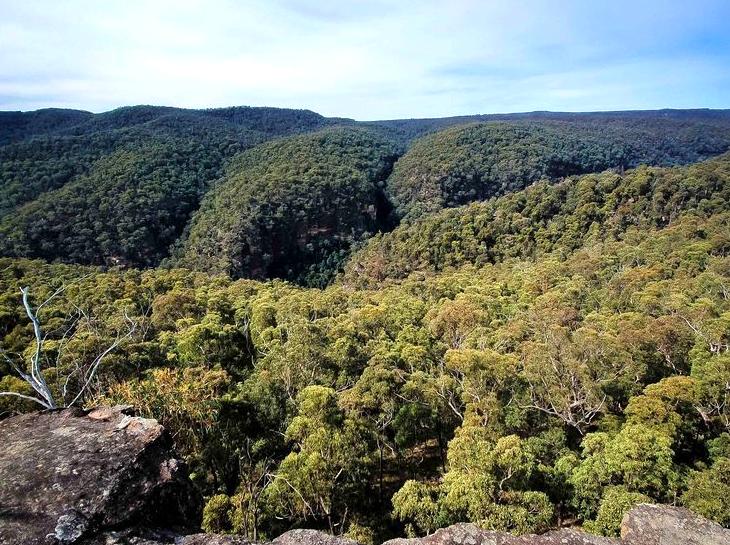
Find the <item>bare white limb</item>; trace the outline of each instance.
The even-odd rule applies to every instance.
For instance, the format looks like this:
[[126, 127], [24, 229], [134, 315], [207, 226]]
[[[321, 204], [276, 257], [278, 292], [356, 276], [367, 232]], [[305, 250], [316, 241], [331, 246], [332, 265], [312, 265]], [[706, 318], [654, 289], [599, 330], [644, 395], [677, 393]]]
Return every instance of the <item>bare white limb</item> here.
[[56, 408], [56, 403], [42, 373], [40, 360], [41, 360], [44, 338], [41, 327], [40, 322], [32, 308], [29, 301], [29, 287], [21, 288], [22, 299], [23, 305], [27, 315], [33, 324], [36, 348], [31, 360], [31, 379], [30, 384], [46, 402], [50, 409]]
[[132, 336], [136, 328], [136, 323], [125, 313], [125, 321], [129, 324], [129, 328], [126, 334], [122, 336], [118, 335], [114, 342], [95, 358], [88, 371], [85, 383], [68, 406], [72, 406], [82, 397], [96, 374], [97, 370], [105, 357], [117, 347], [125, 340]]
[[41, 405], [47, 409], [52, 409], [45, 402], [35, 397], [22, 394], [15, 392], [8, 391], [0, 392], [0, 396], [12, 396], [20, 398], [27, 400], [32, 401]]
[[[65, 290], [68, 285], [59, 288], [34, 310], [29, 301], [29, 287], [21, 288], [22, 301], [25, 311], [33, 326], [35, 342], [35, 349], [30, 361], [30, 368], [27, 372], [14, 362], [5, 351], [0, 350], [0, 354], [11, 366], [17, 374], [35, 390], [39, 397], [8, 391], [0, 392], [0, 396], [11, 396], [35, 402], [47, 409], [55, 409], [59, 406], [54, 398], [43, 374], [42, 361], [45, 338], [38, 315], [38, 311], [51, 300]], [[62, 389], [63, 394], [62, 406], [69, 407], [73, 405], [81, 399], [94, 379], [101, 364], [106, 356], [134, 334], [137, 324], [124, 312], [125, 323], [129, 325], [125, 334], [119, 331], [113, 343], [96, 356], [89, 366], [82, 366], [76, 363], [76, 369], [67, 376]], [[71, 402], [65, 403], [69, 382], [74, 374], [82, 374], [83, 368], [87, 368], [82, 377], [83, 384]], [[78, 317], [65, 332], [60, 340], [56, 357], [56, 367], [58, 367], [61, 356], [61, 352], [68, 337], [79, 321]], [[90, 322], [89, 317], [80, 309], [76, 306], [78, 314]]]

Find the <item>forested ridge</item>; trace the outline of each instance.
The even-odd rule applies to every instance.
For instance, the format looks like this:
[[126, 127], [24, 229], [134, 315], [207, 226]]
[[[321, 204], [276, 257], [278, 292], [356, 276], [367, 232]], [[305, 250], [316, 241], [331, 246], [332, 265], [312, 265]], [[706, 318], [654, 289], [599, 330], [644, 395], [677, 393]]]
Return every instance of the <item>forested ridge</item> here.
[[[129, 404], [168, 427], [205, 501], [204, 530], [234, 533], [262, 541], [293, 527], [320, 528], [370, 544], [398, 535], [424, 535], [448, 524], [469, 520], [489, 529], [523, 533], [576, 524], [593, 533], [616, 536], [623, 513], [639, 502], [679, 504], [730, 527], [730, 117], [727, 112], [687, 111], [525, 115], [358, 123], [295, 110], [233, 109], [202, 111], [141, 107], [101, 114], [44, 111], [0, 117], [0, 187], [0, 391], [36, 395], [15, 367], [31, 360], [38, 344], [19, 290], [25, 286], [44, 331], [40, 361], [53, 396], [63, 405], [82, 390], [81, 404]], [[39, 408], [27, 399], [0, 395], [0, 417]], [[104, 362], [89, 380], [89, 369], [102, 353]]]
[[[84, 116], [82, 123], [68, 127], [62, 124], [39, 135], [38, 131], [47, 126], [28, 113], [0, 128], [0, 134], [26, 134], [19, 141], [0, 147], [0, 250], [5, 255], [41, 257], [46, 259], [89, 264], [118, 263], [152, 267], [169, 255], [169, 248], [179, 237], [209, 186], [220, 176], [227, 161], [239, 152], [276, 136], [310, 130], [328, 122], [313, 112], [267, 108], [235, 108], [207, 111], [188, 111], [169, 108], [137, 107], [124, 108], [103, 114]], [[25, 124], [21, 123], [23, 116], [30, 116]]]
[[403, 278], [413, 271], [437, 271], [470, 263], [480, 265], [510, 258], [529, 258], [555, 250], [571, 251], [588, 242], [620, 237], [629, 225], [645, 228], [665, 227], [680, 215], [690, 212], [704, 216], [725, 211], [730, 200], [730, 153], [717, 158], [685, 167], [661, 168], [643, 166], [622, 174], [611, 171], [571, 178], [556, 184], [542, 181], [524, 190], [486, 201], [440, 211], [415, 221], [404, 223], [391, 232], [374, 237], [348, 261], [344, 282], [375, 286], [387, 279]]
[[312, 111], [264, 107], [238, 107], [198, 110], [153, 106], [130, 106], [98, 114], [78, 110], [48, 109], [26, 112], [0, 112], [0, 144], [14, 143], [29, 140], [39, 136], [54, 136], [85, 135], [111, 130], [149, 126], [166, 126], [173, 129], [185, 128], [186, 124], [195, 123], [213, 126], [220, 124], [252, 130], [271, 135], [278, 135], [310, 130], [334, 122]]
[[423, 214], [519, 190], [541, 179], [558, 180], [572, 175], [611, 169], [621, 171], [641, 164], [663, 166], [696, 162], [721, 153], [727, 149], [727, 130], [721, 127], [705, 127], [701, 135], [693, 129], [678, 130], [669, 137], [653, 128], [627, 123], [618, 126], [559, 122], [548, 120], [539, 123], [483, 123], [456, 127], [419, 139], [398, 162], [388, 185], [389, 192], [400, 215], [413, 218]]
[[[309, 285], [325, 285], [339, 272], [353, 245], [420, 215], [519, 190], [539, 180], [559, 181], [567, 176], [610, 169], [619, 171], [641, 164], [664, 166], [697, 162], [730, 149], [730, 113], [722, 110], [672, 110], [583, 114], [535, 113], [434, 119], [363, 122], [322, 116], [307, 110], [244, 107], [198, 110], [137, 105], [97, 114], [72, 110], [41, 110], [34, 112], [0, 112], [0, 255], [94, 265], [159, 266], [183, 261], [200, 270], [215, 270], [250, 278], [281, 277]], [[346, 197], [363, 208], [376, 207], [378, 217], [370, 222], [350, 205], [328, 206], [328, 199], [339, 202], [343, 196], [323, 185], [323, 178], [343, 176], [333, 186], [344, 187], [346, 178], [372, 177], [368, 158], [359, 163], [331, 146], [332, 137], [310, 139], [306, 134], [356, 128], [388, 153], [385, 167], [376, 175], [378, 190]], [[267, 171], [267, 141], [283, 139], [302, 150], [288, 160], [306, 164], [320, 163], [324, 176], [314, 172], [292, 179], [297, 166], [266, 173], [266, 180], [254, 179]], [[298, 248], [281, 243], [283, 229], [307, 229], [313, 210], [323, 211], [323, 223], [339, 222], [339, 227], [312, 224], [309, 235], [298, 234]], [[233, 241], [211, 231], [211, 213], [228, 229], [235, 218], [245, 218], [250, 227], [241, 228]], [[272, 221], [280, 232], [256, 240], [253, 248], [245, 249], [246, 232], [271, 231]], [[277, 205], [253, 193], [278, 187]], [[245, 152], [263, 164], [236, 168], [248, 159], [234, 160]], [[228, 202], [221, 195], [234, 186], [242, 197]], [[189, 256], [201, 249], [211, 260]], [[211, 202], [233, 207], [221, 213]], [[292, 202], [294, 186], [302, 193]]]
[[179, 258], [176, 263], [193, 269], [227, 273], [233, 277], [302, 279], [309, 285], [325, 285], [352, 244], [388, 226], [389, 207], [383, 187], [397, 155], [397, 148], [390, 142], [362, 129], [336, 128], [276, 141], [255, 148], [237, 157], [230, 165], [223, 180], [211, 191], [192, 221], [189, 234], [182, 241]]
[[3, 250], [10, 255], [31, 255], [53, 260], [62, 253], [65, 261], [96, 264], [133, 264], [139, 266], [155, 266], [167, 254], [168, 248], [176, 239], [210, 183], [220, 174], [221, 162], [226, 152], [195, 140], [168, 142], [152, 139], [141, 145], [136, 143], [122, 147], [95, 162], [93, 171], [55, 190], [43, 194], [37, 199], [10, 213], [0, 224]]

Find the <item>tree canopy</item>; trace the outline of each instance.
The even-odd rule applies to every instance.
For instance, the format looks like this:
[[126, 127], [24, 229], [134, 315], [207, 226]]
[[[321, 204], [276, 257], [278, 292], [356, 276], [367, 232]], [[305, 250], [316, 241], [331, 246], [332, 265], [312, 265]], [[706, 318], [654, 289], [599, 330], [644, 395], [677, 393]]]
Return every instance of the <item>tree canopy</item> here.
[[387, 226], [389, 208], [383, 193], [383, 185], [396, 157], [396, 148], [389, 142], [363, 129], [336, 128], [271, 142], [243, 153], [232, 162], [223, 178], [208, 195], [191, 223], [190, 230], [183, 243], [177, 264], [200, 270], [226, 273], [234, 277], [263, 278], [277, 277], [302, 280], [309, 284], [322, 285], [328, 281], [352, 243], [362, 240]]
[[[367, 122], [325, 117], [307, 110], [241, 107], [200, 110], [134, 105], [99, 114], [72, 110], [40, 110], [36, 112], [0, 112], [0, 255], [92, 265], [112, 264], [141, 267], [185, 261], [202, 270], [226, 270], [237, 276], [291, 279], [306, 285], [323, 286], [336, 276], [354, 246], [378, 232], [391, 230], [403, 219], [409, 223], [423, 214], [503, 195], [544, 179], [554, 183], [568, 176], [610, 168], [619, 171], [641, 164], [663, 166], [700, 161], [730, 149], [728, 112], [695, 110], [577, 114], [544, 113]], [[298, 181], [281, 167], [290, 161], [319, 166], [319, 171], [300, 172]], [[357, 180], [373, 181], [372, 159], [382, 154], [383, 162], [377, 173], [377, 192]], [[226, 192], [245, 186], [256, 198], [241, 196], [223, 203]], [[255, 171], [254, 162], [278, 168], [265, 182]], [[250, 224], [235, 234], [215, 233], [215, 228], [233, 229], [236, 221]], [[196, 244], [212, 256], [209, 264], [191, 254]], [[245, 240], [261, 229], [268, 231], [247, 250]], [[286, 140], [290, 136], [319, 132], [320, 137]], [[300, 145], [297, 154], [287, 156], [284, 148]], [[312, 207], [318, 208], [321, 221], [312, 221]], [[351, 181], [353, 195], [342, 188]], [[288, 143], [276, 144], [266, 142], [282, 138]], [[272, 190], [271, 200], [259, 192]], [[281, 238], [288, 228], [295, 236]], [[270, 158], [281, 149], [282, 158]], [[257, 176], [256, 184], [244, 181]]]
[[[80, 402], [131, 404], [169, 429], [205, 500], [204, 529], [261, 541], [294, 527], [314, 527], [351, 536], [368, 545], [407, 532], [419, 536], [451, 522], [470, 521], [493, 530], [537, 532], [569, 523], [602, 535], [617, 535], [624, 512], [641, 501], [681, 504], [724, 525], [730, 525], [730, 153], [688, 166], [638, 168], [572, 175], [563, 180], [534, 180], [550, 175], [555, 154], [567, 153], [559, 179], [577, 164], [599, 169], [603, 146], [621, 126], [632, 143], [626, 165], [649, 158], [660, 163], [692, 161], [723, 147], [714, 116], [667, 114], [668, 121], [604, 114], [608, 140], [580, 132], [589, 119], [547, 116], [543, 126], [532, 122], [470, 125], [425, 137], [398, 161], [407, 141], [440, 123], [370, 122], [366, 128], [345, 120], [338, 124], [307, 112], [224, 110], [202, 114], [155, 108], [124, 109], [102, 116], [69, 111], [55, 121], [51, 112], [25, 118], [5, 132], [22, 140], [1, 148], [7, 214], [0, 219], [0, 393], [32, 395], [23, 367], [37, 360], [54, 400], [81, 391]], [[484, 167], [504, 153], [516, 182], [492, 193], [493, 185], [455, 176], [445, 187], [423, 178], [423, 188], [448, 189], [433, 201], [401, 200], [403, 206], [438, 203], [437, 210], [404, 218], [391, 214], [389, 193], [406, 170], [433, 167], [427, 143], [449, 142], [460, 159], [446, 166]], [[0, 394], [0, 417], [36, 409], [26, 398]], [[22, 287], [45, 331], [42, 351], [21, 298]], [[230, 139], [220, 140], [210, 123], [226, 126]], [[59, 178], [30, 175], [34, 164]], [[677, 142], [698, 137], [679, 155]], [[99, 126], [125, 133], [100, 137]], [[504, 150], [491, 151], [496, 137], [504, 139]], [[672, 125], [678, 132], [659, 136], [659, 128]], [[92, 379], [83, 371], [102, 361]], [[182, 131], [177, 115], [193, 121]]]
[[415, 221], [403, 223], [394, 230], [372, 238], [348, 262], [344, 282], [360, 285], [374, 285], [385, 280], [402, 278], [414, 271], [438, 271], [470, 263], [480, 265], [510, 258], [534, 257], [554, 250], [572, 251], [587, 242], [621, 238], [629, 226], [648, 228], [666, 226], [685, 213], [704, 216], [725, 210], [730, 197], [730, 187], [726, 182], [730, 173], [730, 154], [686, 167], [664, 168], [640, 167], [622, 174], [611, 172], [573, 177], [561, 183], [540, 182], [526, 189], [484, 202], [444, 210]]

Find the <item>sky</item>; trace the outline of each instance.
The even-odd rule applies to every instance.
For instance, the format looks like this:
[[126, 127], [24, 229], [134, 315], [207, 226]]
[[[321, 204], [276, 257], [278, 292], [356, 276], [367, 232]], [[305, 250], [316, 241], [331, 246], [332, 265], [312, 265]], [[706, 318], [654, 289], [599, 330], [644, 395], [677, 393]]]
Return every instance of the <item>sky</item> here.
[[48, 107], [76, 108], [99, 112], [126, 105], [149, 104], [197, 108], [243, 105], [307, 108], [325, 115], [367, 120], [543, 110], [582, 111], [675, 108], [730, 108], [730, 0], [496, 0], [392, 1], [370, 0], [0, 0], [0, 110], [30, 110]]

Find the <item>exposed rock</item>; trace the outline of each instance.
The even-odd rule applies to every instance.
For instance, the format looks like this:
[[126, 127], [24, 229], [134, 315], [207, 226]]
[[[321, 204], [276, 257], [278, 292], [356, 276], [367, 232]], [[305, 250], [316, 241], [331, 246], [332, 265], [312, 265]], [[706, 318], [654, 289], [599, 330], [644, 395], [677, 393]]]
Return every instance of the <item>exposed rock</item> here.
[[509, 534], [484, 530], [473, 524], [467, 523], [462, 523], [438, 530], [433, 534], [423, 538], [405, 539], [396, 539], [388, 541], [384, 545], [619, 545], [619, 540], [600, 537], [569, 529], [555, 531], [540, 535], [528, 535], [516, 537]]
[[683, 508], [660, 505], [641, 504], [630, 511], [623, 519], [621, 529], [622, 543], [626, 545], [730, 545], [730, 531], [715, 523], [701, 517]]
[[[92, 411], [66, 410], [30, 414], [0, 421], [0, 545], [256, 545], [244, 538], [236, 536], [201, 534], [183, 535], [197, 528], [201, 499], [196, 496], [182, 464], [174, 455], [170, 438], [156, 421], [133, 416], [130, 406], [98, 408]], [[468, 523], [456, 524], [423, 538], [390, 540], [383, 545], [730, 545], [730, 531], [681, 508], [643, 504], [628, 513], [622, 522], [622, 539], [602, 538], [571, 529], [562, 529], [541, 535], [513, 536], [505, 533], [488, 531]], [[276, 538], [270, 545], [358, 545], [355, 541], [313, 530], [292, 530]]]
[[303, 529], [296, 529], [285, 533], [273, 540], [272, 545], [359, 545], [356, 541], [346, 538], [333, 536], [329, 534], [320, 531]]
[[[0, 421], [0, 542], [4, 545], [76, 544], [91, 540], [106, 530], [122, 530], [126, 528], [143, 528], [148, 525], [172, 527], [194, 525], [199, 521], [200, 500], [196, 496], [182, 464], [174, 455], [170, 438], [156, 421], [130, 416], [128, 407], [100, 408], [89, 413], [73, 409], [29, 414]], [[134, 538], [122, 536], [129, 544]]]
[[139, 528], [130, 528], [125, 530], [103, 533], [83, 541], [83, 545], [173, 545], [179, 537], [177, 534], [163, 531], [143, 531], [141, 536]]
[[391, 540], [382, 545], [730, 545], [730, 531], [683, 508], [661, 505], [642, 504], [631, 510], [624, 518], [621, 531], [622, 539], [600, 537], [570, 529], [563, 529], [539, 535], [527, 535], [518, 537], [503, 533], [484, 530], [473, 524], [458, 524], [438, 530], [425, 538]]
[[186, 536], [177, 541], [177, 545], [251, 545], [250, 541], [240, 537], [224, 535], [198, 534]]

